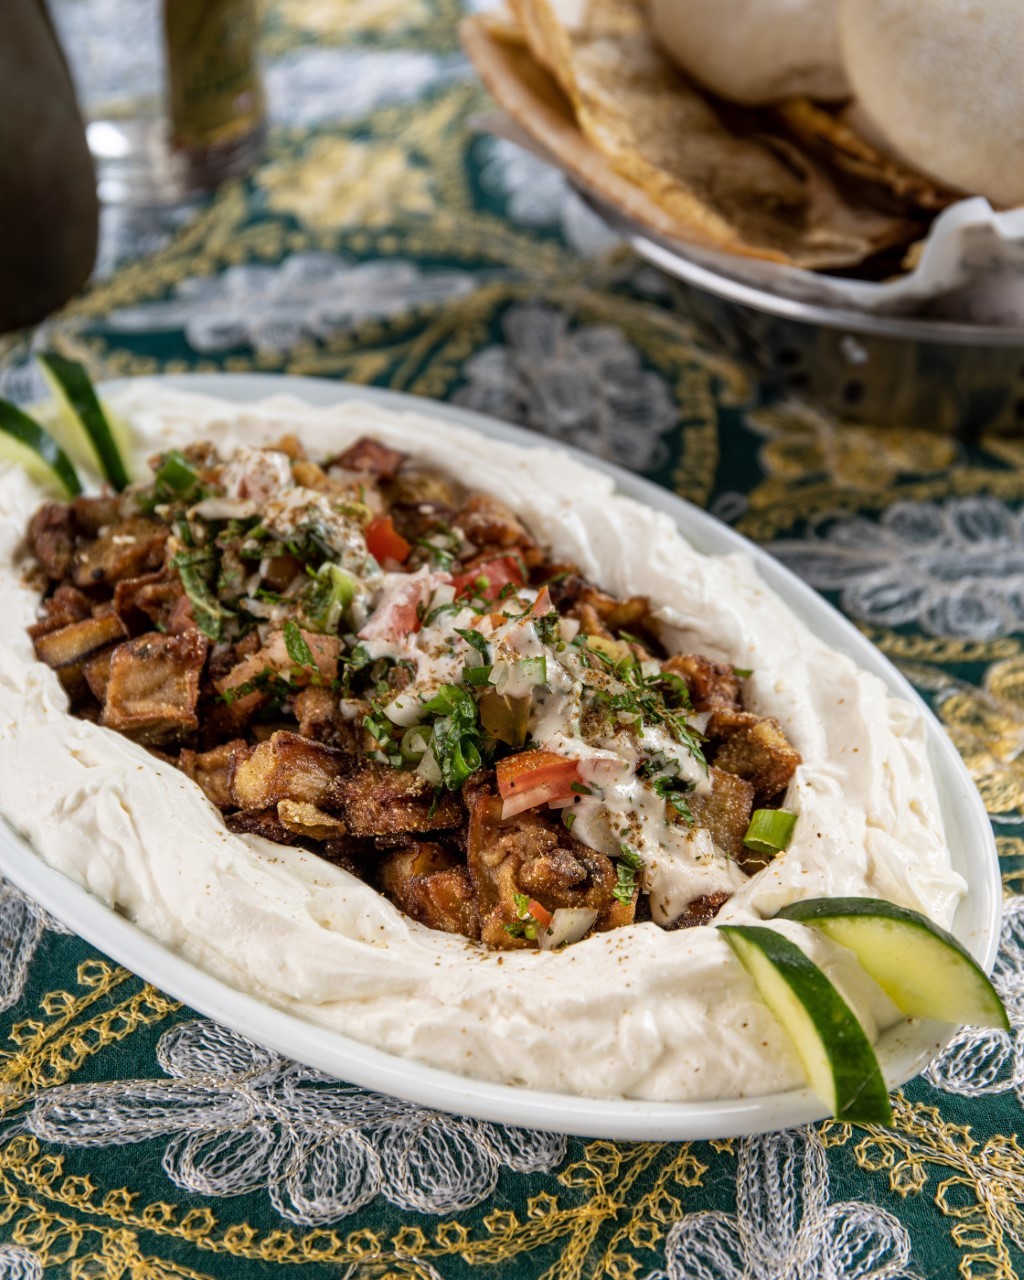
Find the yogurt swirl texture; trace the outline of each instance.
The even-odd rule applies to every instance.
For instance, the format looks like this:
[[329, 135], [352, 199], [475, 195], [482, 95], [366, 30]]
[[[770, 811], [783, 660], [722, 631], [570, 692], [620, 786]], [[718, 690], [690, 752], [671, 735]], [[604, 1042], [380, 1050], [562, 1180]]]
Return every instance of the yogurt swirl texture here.
[[[23, 583], [21, 530], [44, 495], [22, 471], [0, 467], [0, 811], [46, 861], [215, 976], [282, 1008], [382, 1049], [477, 1078], [571, 1093], [668, 1101], [750, 1096], [798, 1086], [804, 1077], [790, 1044], [728, 948], [711, 927], [667, 932], [650, 922], [595, 935], [561, 952], [493, 952], [412, 922], [369, 886], [310, 853], [227, 832], [220, 815], [189, 779], [122, 736], [71, 716], [56, 674], [36, 661], [25, 629], [33, 620], [38, 593]], [[213, 438], [224, 455], [295, 432], [311, 451], [327, 454], [368, 433], [482, 489], [501, 493], [542, 542], [613, 593], [648, 595], [671, 644], [753, 669], [746, 696], [752, 710], [777, 718], [804, 758], [785, 803], [800, 814], [791, 848], [770, 867], [739, 885], [718, 920], [755, 921], [802, 897], [851, 894], [890, 898], [949, 925], [964, 886], [950, 866], [920, 714], [811, 633], [762, 582], [745, 556], [705, 557], [688, 545], [668, 518], [614, 492], [610, 479], [551, 448], [523, 449], [423, 416], [353, 402], [323, 410], [281, 397], [244, 407], [139, 381], [119, 396], [113, 407], [134, 426], [139, 464], [156, 451]], [[778, 924], [824, 968], [873, 1035], [899, 1015], [846, 951], [798, 925]]]

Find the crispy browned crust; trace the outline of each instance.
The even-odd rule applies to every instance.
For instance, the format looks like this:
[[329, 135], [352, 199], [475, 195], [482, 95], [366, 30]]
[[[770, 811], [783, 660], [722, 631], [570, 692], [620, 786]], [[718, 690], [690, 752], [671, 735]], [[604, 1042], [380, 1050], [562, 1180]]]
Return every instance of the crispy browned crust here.
[[200, 676], [209, 650], [209, 641], [196, 630], [178, 636], [150, 633], [123, 643], [112, 652], [100, 723], [144, 743], [162, 743], [185, 738], [198, 728], [197, 708]]
[[[224, 814], [229, 829], [306, 849], [377, 885], [413, 919], [499, 948], [535, 945], [522, 924], [523, 895], [547, 911], [582, 906], [598, 913], [594, 929], [605, 930], [649, 917], [646, 899], [617, 900], [617, 862], [575, 840], [554, 812], [533, 810], [503, 821], [492, 772], [482, 768], [456, 795], [393, 763], [396, 744], [381, 752], [364, 719], [413, 678], [408, 664], [358, 666], [355, 682], [338, 633], [324, 634], [324, 623], [304, 595], [311, 579], [298, 542], [244, 550], [245, 531], [183, 530], [138, 514], [145, 499], [131, 493], [42, 506], [31, 523], [28, 541], [47, 583], [38, 621], [29, 629], [39, 657], [57, 672], [77, 713], [131, 737], [183, 771]], [[438, 514], [460, 557], [452, 575], [472, 580], [487, 563], [506, 558], [549, 593], [560, 614], [579, 619], [593, 646], [613, 660], [664, 653], [646, 598], [617, 599], [582, 577], [574, 564], [554, 565], [509, 505], [491, 495], [468, 492], [452, 477], [404, 466], [404, 456], [366, 439], [339, 457], [334, 472], [305, 457], [300, 441], [287, 437], [279, 446], [292, 460], [293, 476], [310, 487], [352, 495], [342, 470], [362, 471], [361, 494], [375, 488], [376, 504], [402, 529], [438, 530]], [[742, 843], [754, 798], [782, 788], [798, 759], [774, 722], [743, 712], [735, 670], [697, 655], [678, 655], [663, 665], [683, 678], [698, 710], [711, 710], [712, 792], [691, 798], [694, 816], [721, 848], [750, 868]], [[508, 701], [491, 691], [477, 699], [478, 722], [501, 744], [521, 746], [527, 729], [510, 725]], [[263, 600], [300, 602], [286, 627], [280, 615], [237, 612], [255, 561]], [[218, 479], [211, 447], [185, 450], [194, 465]], [[192, 603], [219, 640], [215, 644], [198, 630]], [[429, 564], [436, 543], [418, 553]]]
[[719, 711], [714, 714], [708, 730], [720, 743], [714, 754], [714, 763], [718, 768], [747, 780], [753, 785], [757, 803], [762, 804], [770, 802], [786, 789], [801, 761], [801, 756], [790, 744], [777, 720], [740, 711]]
[[710, 766], [712, 789], [709, 795], [693, 794], [686, 799], [697, 826], [709, 830], [716, 845], [726, 853], [742, 862], [747, 852], [742, 842], [750, 821], [755, 795], [754, 786], [746, 780], [715, 766]]
[[435, 797], [434, 787], [417, 773], [395, 769], [373, 760], [361, 759], [352, 761], [352, 767], [338, 782], [332, 796], [332, 806], [342, 815], [351, 834], [362, 837], [386, 836], [401, 833], [415, 833], [437, 831], [455, 827], [464, 821], [465, 813], [459, 798], [447, 792]]
[[287, 731], [275, 731], [270, 738], [245, 754], [239, 753], [234, 759], [230, 776], [230, 787], [233, 802], [242, 810], [261, 810], [274, 807], [282, 800], [297, 801], [320, 807], [331, 803], [347, 758], [338, 750]]

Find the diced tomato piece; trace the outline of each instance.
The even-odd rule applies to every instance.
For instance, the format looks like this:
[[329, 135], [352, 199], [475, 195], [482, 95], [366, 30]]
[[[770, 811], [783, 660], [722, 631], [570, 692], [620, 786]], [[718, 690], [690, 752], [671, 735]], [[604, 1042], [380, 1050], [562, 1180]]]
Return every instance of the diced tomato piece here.
[[528, 906], [529, 913], [538, 923], [544, 927], [549, 926], [553, 917], [551, 913], [544, 906], [534, 899], [530, 899]]
[[361, 640], [380, 640], [395, 642], [421, 629], [424, 609], [429, 601], [437, 575], [432, 579], [428, 574], [415, 574], [397, 582], [387, 590], [365, 625], [358, 634]]
[[[453, 581], [456, 591], [456, 599], [464, 596], [481, 597], [486, 600], [493, 601], [499, 598], [503, 589], [508, 585], [522, 586], [525, 582], [522, 566], [518, 558], [511, 556], [504, 556], [489, 560], [462, 574], [454, 576]], [[486, 580], [486, 585], [476, 586], [482, 580]]]
[[532, 750], [501, 759], [496, 766], [498, 789], [503, 802], [502, 815], [503, 819], [545, 803], [561, 801], [571, 797], [573, 784], [580, 784], [577, 761], [543, 750]]
[[538, 594], [530, 611], [530, 617], [542, 617], [550, 613], [554, 608], [553, 602], [546, 584]]
[[365, 536], [367, 547], [371, 555], [379, 562], [390, 559], [402, 564], [408, 557], [412, 545], [396, 531], [391, 515], [379, 515], [374, 517], [366, 527]]

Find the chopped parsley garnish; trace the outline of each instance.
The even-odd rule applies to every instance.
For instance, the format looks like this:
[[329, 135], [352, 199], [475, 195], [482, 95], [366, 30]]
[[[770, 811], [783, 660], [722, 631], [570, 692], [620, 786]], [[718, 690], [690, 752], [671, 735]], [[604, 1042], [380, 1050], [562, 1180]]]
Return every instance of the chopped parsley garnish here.
[[596, 659], [613, 679], [625, 686], [621, 691], [592, 687], [592, 696], [607, 704], [610, 710], [632, 719], [636, 733], [641, 734], [645, 725], [658, 725], [666, 729], [675, 740], [685, 747], [701, 767], [707, 767], [701, 746], [704, 737], [687, 723], [686, 714], [692, 706], [687, 685], [676, 673], [661, 670], [646, 675], [640, 661], [632, 652], [620, 658], [615, 658], [598, 648], [589, 648], [590, 659]]
[[193, 616], [200, 632], [215, 641], [220, 639], [223, 626], [226, 620], [235, 616], [234, 612], [222, 604], [211, 589], [208, 576], [215, 570], [216, 564], [212, 551], [180, 551], [172, 561], [191, 604]]
[[456, 633], [460, 636], [473, 648], [482, 655], [485, 663], [491, 662], [490, 643], [478, 630], [455, 628]]
[[307, 566], [310, 579], [302, 594], [302, 614], [310, 629], [326, 634], [335, 634], [345, 613], [351, 604], [356, 592], [356, 580], [336, 564], [326, 563], [315, 572]]
[[687, 824], [693, 826], [695, 818], [685, 798], [687, 787], [679, 778], [662, 775], [651, 779], [652, 788], [657, 795], [669, 803], [684, 820]]
[[632, 901], [637, 885], [636, 872], [642, 868], [643, 861], [639, 854], [626, 844], [622, 842], [616, 864], [617, 876], [617, 883], [612, 892], [614, 897], [625, 905], [629, 905]]
[[423, 704], [426, 713], [437, 717], [432, 726], [431, 750], [439, 768], [445, 786], [452, 791], [458, 791], [465, 781], [482, 766], [481, 735], [477, 703], [469, 691], [458, 685], [445, 684], [441, 686], [433, 696]]
[[264, 711], [276, 714], [296, 689], [286, 677], [268, 666], [256, 676], [235, 686], [227, 688], [219, 696], [221, 701], [229, 706], [240, 699], [257, 692], [264, 696], [265, 704]]
[[286, 649], [291, 660], [299, 666], [305, 668], [316, 669], [316, 663], [311, 648], [302, 633], [297, 623], [293, 620], [288, 620], [284, 626], [283, 632]]

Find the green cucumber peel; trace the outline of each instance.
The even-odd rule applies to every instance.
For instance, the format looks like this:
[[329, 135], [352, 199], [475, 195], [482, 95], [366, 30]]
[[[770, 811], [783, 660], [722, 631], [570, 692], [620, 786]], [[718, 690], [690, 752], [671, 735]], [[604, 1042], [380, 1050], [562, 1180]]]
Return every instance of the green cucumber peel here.
[[130, 477], [113, 434], [110, 423], [83, 365], [52, 352], [39, 354], [38, 360], [56, 397], [65, 407], [87, 437], [104, 476], [119, 493], [130, 484]]
[[776, 918], [790, 920], [818, 930], [855, 953], [862, 967], [905, 1014], [947, 1022], [986, 1026], [1008, 1031], [1011, 1026], [1001, 999], [979, 964], [955, 937], [920, 912], [881, 899], [848, 897], [811, 899], [794, 903], [778, 911]]
[[[82, 485], [72, 462], [51, 435], [34, 419], [10, 402], [0, 399], [0, 432], [17, 445], [32, 452], [47, 475], [53, 478], [67, 498], [82, 494]], [[27, 466], [36, 461], [25, 459]]]
[[793, 942], [777, 931], [759, 926], [721, 925], [718, 929], [754, 982], [762, 999], [789, 1035], [812, 1089], [829, 1105], [837, 1119], [862, 1124], [892, 1125], [892, 1113], [887, 1087], [874, 1049], [856, 1016], [824, 972]]

